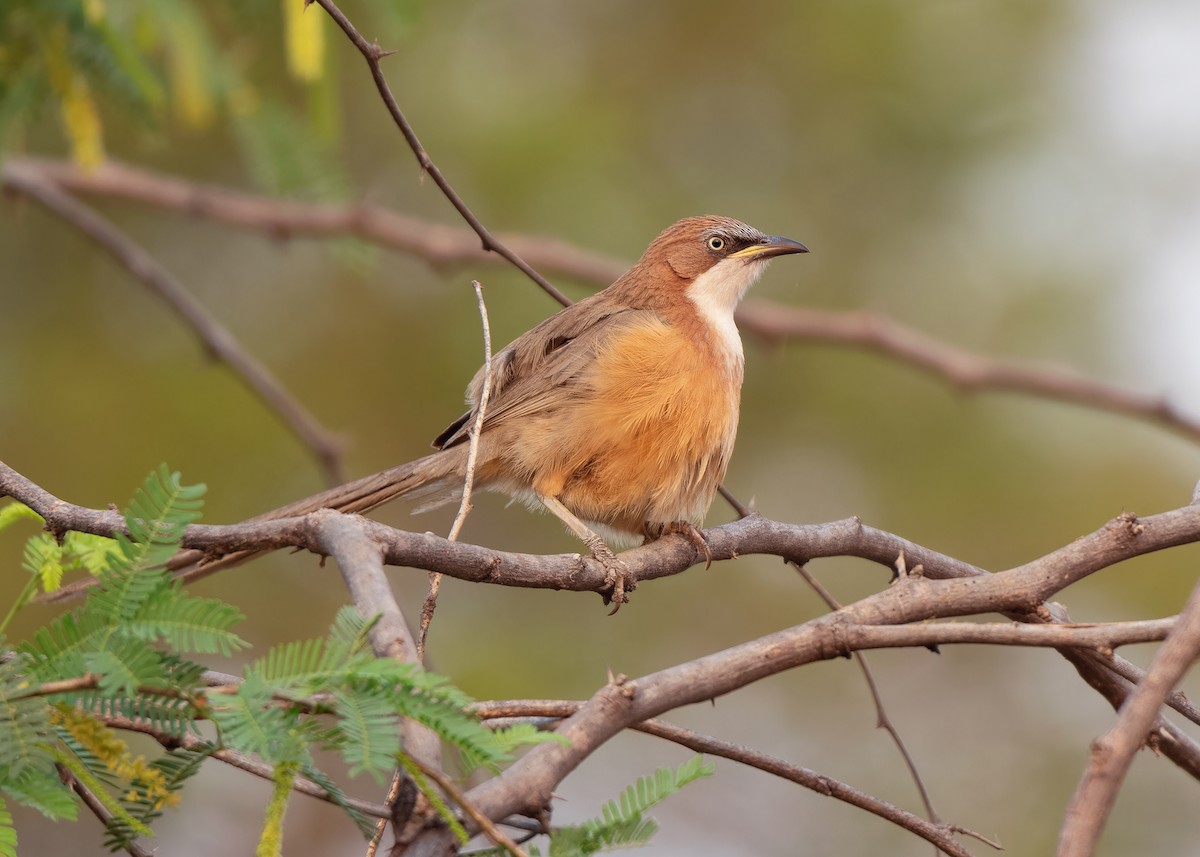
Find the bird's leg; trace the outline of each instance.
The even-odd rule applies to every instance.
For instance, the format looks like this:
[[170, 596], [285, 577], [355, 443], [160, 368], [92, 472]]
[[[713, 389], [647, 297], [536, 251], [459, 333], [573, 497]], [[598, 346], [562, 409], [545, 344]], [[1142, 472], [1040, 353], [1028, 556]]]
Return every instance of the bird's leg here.
[[648, 522], [644, 525], [645, 544], [667, 535], [679, 534], [684, 536], [695, 545], [697, 549], [706, 559], [706, 570], [710, 569], [712, 564], [712, 555], [711, 550], [701, 530], [691, 523], [686, 521], [677, 521], [664, 524], [652, 524]]
[[604, 601], [613, 605], [610, 615], [615, 614], [622, 604], [628, 601], [627, 592], [636, 588], [636, 580], [629, 572], [624, 562], [619, 559], [598, 534], [593, 531], [554, 497], [543, 495], [537, 496], [546, 509], [557, 517], [591, 550], [592, 556], [606, 568], [606, 585], [611, 588]]

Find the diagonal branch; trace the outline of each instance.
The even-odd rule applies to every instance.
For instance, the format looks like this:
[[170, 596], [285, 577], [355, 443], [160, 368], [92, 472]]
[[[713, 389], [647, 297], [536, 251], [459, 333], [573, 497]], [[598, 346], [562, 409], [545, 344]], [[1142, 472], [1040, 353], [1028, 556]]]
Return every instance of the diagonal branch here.
[[[939, 822], [931, 822], [823, 774], [756, 750], [697, 733], [657, 719], [652, 719], [631, 725], [630, 729], [671, 741], [699, 753], [726, 758], [790, 781], [823, 795], [828, 796], [865, 810], [912, 832], [952, 855], [970, 854], [949, 836], [958, 829]], [[507, 700], [479, 702], [472, 706], [472, 711], [487, 721], [501, 721], [497, 726], [513, 719], [544, 718], [546, 725], [570, 716], [580, 709], [582, 703], [562, 700]]]
[[340, 463], [340, 443], [299, 401], [292, 397], [264, 364], [242, 348], [235, 338], [189, 293], [179, 281], [138, 244], [104, 217], [40, 176], [37, 172], [9, 163], [3, 173], [4, 187], [37, 201], [98, 244], [115, 260], [152, 291], [163, 299], [200, 339], [210, 355], [226, 363], [243, 381], [319, 459], [329, 481], [336, 483], [343, 480]]
[[394, 121], [415, 155], [423, 171], [427, 173], [462, 217], [479, 237], [485, 250], [495, 252], [524, 273], [564, 307], [571, 302], [550, 283], [515, 253], [490, 233], [456, 192], [427, 153], [395, 99], [378, 62], [387, 54], [379, 46], [368, 42], [358, 31], [332, 0], [306, 0], [306, 4], [315, 2], [329, 14], [360, 52], [367, 63], [379, 93]]
[[1200, 654], [1200, 585], [1198, 583], [1181, 614], [1178, 623], [1156, 655], [1139, 686], [1127, 697], [1113, 726], [1093, 744], [1091, 762], [1068, 807], [1060, 837], [1058, 857], [1090, 857], [1094, 852], [1135, 753], [1149, 740], [1152, 746], [1169, 737], [1155, 731], [1161, 705]]
[[[435, 268], [466, 264], [509, 262], [482, 247], [476, 234], [468, 229], [433, 223], [366, 202], [346, 203], [308, 202], [251, 193], [238, 189], [196, 182], [111, 159], [93, 170], [83, 170], [68, 162], [46, 158], [13, 156], [0, 165], [0, 180], [11, 170], [35, 174], [73, 194], [93, 195], [136, 202], [284, 240], [295, 237], [322, 238], [352, 236], [423, 260]], [[627, 267], [624, 263], [549, 237], [501, 233], [498, 238], [538, 270], [603, 287], [614, 281]]]

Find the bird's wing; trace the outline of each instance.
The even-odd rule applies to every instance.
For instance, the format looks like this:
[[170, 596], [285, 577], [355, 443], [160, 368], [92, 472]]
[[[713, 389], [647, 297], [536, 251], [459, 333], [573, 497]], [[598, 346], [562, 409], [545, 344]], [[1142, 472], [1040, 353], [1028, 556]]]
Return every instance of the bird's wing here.
[[[564, 309], [524, 334], [493, 356], [491, 386], [483, 424], [483, 430], [536, 413], [551, 405], [560, 406], [564, 403], [562, 388], [580, 384], [581, 377], [594, 360], [599, 344], [628, 327], [658, 316], [649, 310], [636, 309], [607, 300], [603, 292]], [[479, 402], [486, 370], [481, 368], [472, 381], [468, 390], [472, 408], [447, 428], [434, 442], [435, 447], [443, 449], [465, 442]], [[565, 398], [587, 395], [581, 387]]]

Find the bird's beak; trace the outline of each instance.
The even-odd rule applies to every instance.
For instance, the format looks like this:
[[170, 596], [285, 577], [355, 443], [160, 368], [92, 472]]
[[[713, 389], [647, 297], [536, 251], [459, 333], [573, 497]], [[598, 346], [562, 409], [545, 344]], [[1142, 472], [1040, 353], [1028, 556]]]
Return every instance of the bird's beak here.
[[769, 236], [759, 243], [751, 245], [731, 254], [728, 258], [739, 258], [749, 260], [763, 260], [781, 255], [810, 252], [806, 246], [794, 240], [779, 236]]

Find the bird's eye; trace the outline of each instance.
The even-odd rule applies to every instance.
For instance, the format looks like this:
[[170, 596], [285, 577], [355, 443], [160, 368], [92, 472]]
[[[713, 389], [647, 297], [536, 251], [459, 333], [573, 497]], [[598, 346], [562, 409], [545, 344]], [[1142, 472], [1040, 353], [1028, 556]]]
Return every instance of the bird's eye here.
[[707, 242], [707, 246], [714, 251], [719, 251], [723, 249], [725, 245], [724, 239], [718, 236], [711, 236]]

